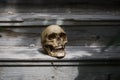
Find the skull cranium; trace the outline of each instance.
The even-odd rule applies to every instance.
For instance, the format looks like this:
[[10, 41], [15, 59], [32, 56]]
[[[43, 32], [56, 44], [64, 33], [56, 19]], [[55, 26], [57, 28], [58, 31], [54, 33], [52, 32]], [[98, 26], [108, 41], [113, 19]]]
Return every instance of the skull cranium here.
[[49, 26], [42, 32], [41, 37], [41, 43], [43, 48], [49, 55], [54, 57], [61, 58], [65, 56], [65, 45], [68, 41], [67, 42], [67, 37], [65, 32], [60, 26], [56, 25], [51, 25]]

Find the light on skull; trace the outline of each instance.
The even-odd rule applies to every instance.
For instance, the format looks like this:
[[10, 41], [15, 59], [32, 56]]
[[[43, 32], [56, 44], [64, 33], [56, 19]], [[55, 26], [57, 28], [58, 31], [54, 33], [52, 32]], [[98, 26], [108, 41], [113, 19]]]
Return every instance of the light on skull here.
[[65, 52], [65, 44], [68, 42], [67, 37], [65, 32], [60, 26], [56, 25], [50, 25], [52, 26], [48, 26], [41, 34], [41, 42], [42, 46], [45, 51], [46, 52], [51, 56], [55, 57], [60, 58], [64, 57], [66, 53]]

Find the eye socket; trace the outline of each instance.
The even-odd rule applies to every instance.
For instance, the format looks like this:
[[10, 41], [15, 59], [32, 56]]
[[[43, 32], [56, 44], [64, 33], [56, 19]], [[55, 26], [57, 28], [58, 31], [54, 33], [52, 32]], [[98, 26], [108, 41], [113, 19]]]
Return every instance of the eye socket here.
[[48, 38], [49, 40], [54, 39], [55, 39], [57, 34], [53, 33], [49, 35]]
[[61, 33], [58, 35], [62, 38], [66, 38], [66, 34], [65, 33]]

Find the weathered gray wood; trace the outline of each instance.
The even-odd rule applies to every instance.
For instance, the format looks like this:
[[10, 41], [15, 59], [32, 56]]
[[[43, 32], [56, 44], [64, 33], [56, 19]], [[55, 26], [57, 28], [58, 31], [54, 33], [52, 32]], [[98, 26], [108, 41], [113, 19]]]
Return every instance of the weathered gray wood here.
[[[0, 60], [13, 60], [11, 59], [16, 60], [58, 60], [58, 59], [51, 57], [45, 54], [41, 48], [39, 49], [40, 48], [25, 47], [4, 47], [0, 48]], [[100, 52], [100, 48], [98, 47], [99, 48], [95, 47], [97, 48], [88, 47], [84, 47], [78, 46], [79, 47], [72, 46], [70, 47], [66, 47], [66, 53], [67, 53], [65, 58], [61, 59], [64, 60], [74, 60], [89, 59], [104, 59], [119, 58], [120, 56], [119, 54], [120, 52], [119, 48], [117, 48], [114, 50], [115, 49], [111, 49], [107, 51], [106, 51], [103, 53]]]
[[[120, 62], [120, 46], [108, 48], [105, 52], [100, 52], [100, 49], [108, 42], [115, 37], [120, 30], [119, 26], [120, 24], [120, 1], [118, 0], [61, 0], [25, 0], [0, 0], [0, 80], [120, 80], [120, 74], [119, 76], [120, 71], [119, 67], [120, 65], [119, 60]], [[41, 26], [46, 26], [52, 24], [59, 24], [64, 28], [67, 33], [68, 38], [69, 42], [66, 48], [66, 57], [62, 59], [57, 59], [44, 54], [41, 48], [40, 37], [41, 31], [46, 27]]]
[[81, 66], [75, 67], [76, 66], [72, 67], [1, 67], [0, 69], [0, 73], [1, 71], [0, 76], [1, 76], [0, 79], [5, 80], [62, 80], [60, 79], [69, 80], [77, 80], [81, 79], [82, 80], [91, 80], [95, 79], [99, 80], [101, 79], [103, 80], [110, 79], [112, 80], [117, 79], [115, 80], [119, 79], [119, 74], [120, 70], [118, 65], [118, 67], [114, 66], [112, 67], [108, 66], [104, 67], [98, 66], [97, 67], [93, 66], [94, 67], [90, 66]]
[[55, 14], [57, 15], [53, 14], [34, 14], [36, 13], [32, 14], [34, 13], [30, 14], [31, 13], [27, 14], [16, 14], [16, 13], [12, 15], [5, 14], [7, 15], [3, 14], [0, 17], [0, 26], [44, 26], [53, 24], [64, 25], [72, 26], [73, 25], [118, 25], [116, 26], [120, 25], [120, 16], [118, 15], [81, 15], [75, 14], [77, 15], [70, 14], [64, 15], [66, 14]]
[[[65, 30], [67, 34], [68, 38], [69, 41], [67, 45], [72, 46], [88, 46], [96, 44], [98, 46], [103, 46], [108, 42], [115, 36], [116, 36], [120, 29], [119, 27], [114, 28], [114, 26], [95, 26], [97, 27], [91, 26], [92, 27], [86, 26], [76, 26], [72, 27], [71, 25], [71, 27], [67, 26], [69, 27], [62, 26]], [[29, 28], [31, 27], [27, 28], [13, 28], [7, 27], [9, 28], [2, 28], [1, 26], [0, 39], [0, 46], [22, 46], [29, 47], [32, 43], [35, 47], [36, 46], [40, 47], [41, 46], [40, 35], [42, 31], [45, 27], [35, 27]]]
[[[66, 57], [61, 60], [74, 60], [91, 59], [107, 59], [118, 58], [120, 57], [119, 54], [120, 50], [119, 47], [114, 48], [110, 48], [106, 51], [103, 53], [100, 52], [102, 47], [107, 43], [115, 36], [116, 36], [120, 29], [119, 27], [114, 28], [114, 26], [101, 26], [94, 27], [85, 26], [87, 27], [82, 26], [66, 27], [62, 26], [65, 30], [67, 34], [68, 38], [68, 42], [69, 41], [66, 48]], [[23, 28], [13, 28], [8, 27], [4, 28], [1, 28], [0, 36], [0, 60], [32, 60], [30, 61], [37, 60], [58, 60], [58, 59], [51, 57], [45, 54], [44, 53], [41, 48], [40, 34], [45, 27], [41, 27]], [[5, 63], [1, 63], [2, 66]], [[40, 63], [40, 65], [44, 65], [42, 64]], [[75, 65], [73, 62], [72, 66], [74, 64]], [[21, 65], [23, 64], [21, 63], [20, 63]], [[6, 62], [5, 64], [7, 64]]]
[[65, 0], [67, 1], [61, 0], [55, 0], [51, 1], [47, 0], [40, 0], [42, 1], [37, 0], [33, 1], [33, 0], [26, 1], [22, 0], [13, 0], [11, 1], [7, 0], [3, 0], [5, 1], [0, 1], [3, 2], [10, 3], [15, 4], [13, 3], [24, 4], [26, 3], [31, 4], [29, 3], [34, 4], [46, 4], [50, 5], [51, 4], [56, 4], [54, 3], [59, 4], [69, 4], [67, 3], [74, 4], [76, 3], [83, 4], [83, 3], [86, 4], [84, 3], [89, 4], [87, 3], [92, 4], [102, 4], [100, 3], [105, 4], [120, 4], [118, 2], [120, 1], [118, 0], [108, 0], [110, 1], [104, 0], [99, 0], [101, 1], [97, 0], [93, 1], [95, 0], [88, 1], [90, 0], [75, 0], [77, 1], [69, 0]]
[[[71, 39], [79, 40], [84, 39], [88, 39], [88, 41], [91, 37], [91, 40], [95, 41], [94, 40], [96, 36], [101, 36], [101, 39], [107, 38], [111, 38], [117, 34], [118, 31], [119, 33], [119, 27], [114, 28], [114, 26], [112, 27], [113, 26], [109, 27], [107, 26], [102, 27], [104, 26], [93, 27], [85, 26], [87, 27], [81, 26], [68, 27], [62, 26], [65, 30], [67, 34], [67, 35], [71, 42]], [[8, 39], [6, 38], [13, 39], [19, 39], [20, 36], [23, 40], [28, 40], [30, 39], [25, 39], [22, 37], [28, 38], [32, 38], [34, 39], [35, 37], [40, 38], [40, 34], [45, 27], [37, 28], [31, 27], [33, 28], [11, 28], [7, 27], [9, 28], [1, 28], [2, 32], [1, 30], [1, 39]], [[70, 38], [73, 37], [75, 38]]]

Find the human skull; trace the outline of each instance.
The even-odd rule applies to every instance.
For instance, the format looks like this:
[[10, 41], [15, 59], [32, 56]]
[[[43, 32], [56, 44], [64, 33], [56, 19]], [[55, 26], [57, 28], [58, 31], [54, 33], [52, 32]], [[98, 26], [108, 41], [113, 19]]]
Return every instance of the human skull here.
[[65, 45], [68, 41], [67, 42], [67, 37], [65, 32], [60, 26], [56, 25], [51, 25], [47, 27], [41, 34], [41, 42], [42, 46], [46, 53], [47, 51], [48, 55], [53, 56], [51, 57], [63, 58], [64, 57], [66, 53], [65, 52]]

